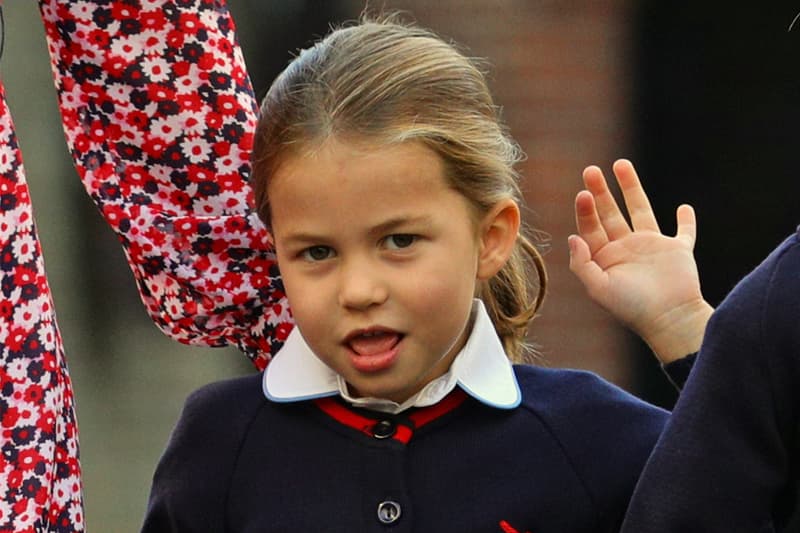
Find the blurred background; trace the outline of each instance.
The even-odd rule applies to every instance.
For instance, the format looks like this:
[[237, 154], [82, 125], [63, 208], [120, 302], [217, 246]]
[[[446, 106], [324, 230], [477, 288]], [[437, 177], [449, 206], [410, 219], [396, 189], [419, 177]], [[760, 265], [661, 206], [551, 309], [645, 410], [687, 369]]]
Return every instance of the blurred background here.
[[[706, 298], [714, 304], [800, 222], [798, 159], [800, 104], [800, 28], [788, 31], [800, 8], [796, 1], [761, 2], [756, 6], [717, 2], [672, 2], [620, 0], [387, 0], [372, 6], [407, 11], [418, 23], [464, 45], [469, 54], [488, 58], [492, 66], [491, 85], [511, 130], [529, 157], [522, 166], [529, 224], [549, 235], [546, 258], [552, 282], [547, 301], [531, 332], [546, 365], [587, 368], [655, 403], [669, 407], [676, 397], [646, 347], [589, 301], [567, 267], [566, 236], [573, 231], [572, 200], [581, 187], [580, 172], [589, 163], [608, 169], [616, 157], [630, 157], [638, 167], [664, 231], [675, 232], [674, 209], [682, 202], [694, 204], [700, 224], [696, 253]], [[60, 124], [42, 29], [35, 2], [5, 1], [5, 49], [0, 66], [20, 138], [45, 258], [76, 394], [89, 530], [108, 532], [137, 531], [144, 511], [152, 472], [188, 392], [207, 382], [253, 371], [243, 356], [232, 350], [207, 350], [179, 345], [161, 335], [146, 317], [118, 244], [82, 190], [67, 154]], [[364, 6], [364, 1], [230, 0], [249, 70], [259, 97], [295, 51], [325, 33], [331, 21], [354, 19]]]

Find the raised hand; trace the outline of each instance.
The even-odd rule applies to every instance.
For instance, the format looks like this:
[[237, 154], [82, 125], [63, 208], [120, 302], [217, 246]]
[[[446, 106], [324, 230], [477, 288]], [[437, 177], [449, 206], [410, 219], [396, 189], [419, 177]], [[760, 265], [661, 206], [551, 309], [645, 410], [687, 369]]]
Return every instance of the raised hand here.
[[609, 189], [602, 171], [596, 165], [584, 169], [583, 178], [586, 189], [577, 194], [575, 206], [578, 235], [569, 236], [570, 268], [582, 282], [591, 298], [642, 337], [664, 364], [699, 350], [707, 321], [713, 310], [702, 296], [693, 250], [696, 236], [696, 222], [693, 209], [688, 205], [681, 205], [677, 210], [677, 235], [671, 238], [661, 232], [648, 199], [632, 164], [626, 160], [618, 160], [612, 165], [630, 217], [629, 224]]

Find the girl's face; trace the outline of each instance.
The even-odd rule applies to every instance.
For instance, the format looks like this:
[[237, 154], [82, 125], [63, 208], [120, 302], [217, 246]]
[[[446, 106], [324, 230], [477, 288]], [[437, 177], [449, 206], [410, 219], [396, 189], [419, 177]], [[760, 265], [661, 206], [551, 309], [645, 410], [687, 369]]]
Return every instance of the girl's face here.
[[468, 323], [477, 278], [483, 277], [480, 264], [482, 224], [463, 196], [446, 185], [441, 158], [422, 144], [410, 142], [389, 147], [372, 147], [329, 140], [313, 155], [289, 157], [272, 177], [268, 187], [273, 231], [282, 278], [297, 326], [316, 355], [348, 382], [351, 394], [384, 398], [402, 402], [420, 390], [425, 384], [445, 373], [468, 336]]

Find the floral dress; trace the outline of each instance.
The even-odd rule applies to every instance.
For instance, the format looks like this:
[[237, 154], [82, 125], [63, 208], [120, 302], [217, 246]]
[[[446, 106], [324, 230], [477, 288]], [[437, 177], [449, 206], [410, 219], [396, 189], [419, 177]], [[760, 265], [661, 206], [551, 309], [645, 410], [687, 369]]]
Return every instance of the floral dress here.
[[[148, 314], [165, 334], [185, 344], [239, 347], [260, 370], [291, 332], [292, 321], [277, 268], [271, 237], [254, 214], [248, 178], [257, 106], [227, 7], [223, 0], [39, 0], [67, 143], [83, 184], [123, 246]], [[3, 429], [0, 484], [0, 531], [84, 531], [77, 438], [71, 391], [36, 240], [18, 152], [6, 109], [2, 107], [3, 158], [0, 164], [6, 190], [0, 191], [2, 214], [2, 327], [16, 334], [0, 335], [3, 351], [0, 397]]]

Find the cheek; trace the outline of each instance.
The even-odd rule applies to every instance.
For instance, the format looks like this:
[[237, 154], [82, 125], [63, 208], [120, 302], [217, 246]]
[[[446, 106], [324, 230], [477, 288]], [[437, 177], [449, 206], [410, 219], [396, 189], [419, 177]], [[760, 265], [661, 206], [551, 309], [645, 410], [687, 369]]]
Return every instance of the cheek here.
[[325, 312], [326, 306], [322, 305], [319, 293], [307, 284], [294, 285], [285, 281], [287, 296], [294, 321], [305, 339], [315, 353], [321, 353], [323, 341], [332, 330], [330, 322], [330, 312]]
[[429, 290], [442, 293], [464, 291], [469, 294], [471, 299], [477, 279], [478, 249], [463, 243], [462, 246], [449, 248], [446, 253], [441, 253], [429, 267], [426, 279]]
[[475, 293], [476, 282], [475, 270], [468, 262], [469, 258], [453, 259], [440, 262], [418, 272], [411, 278], [407, 276], [398, 281], [410, 289], [406, 293], [410, 306], [414, 307], [418, 313], [432, 316], [438, 319], [437, 315], [452, 313], [456, 314], [465, 309], [469, 309]]
[[458, 250], [453, 254], [449, 254], [435, 265], [426, 276], [418, 293], [419, 297], [417, 303], [419, 311], [430, 316], [432, 321], [454, 325], [459, 328], [468, 317], [476, 291], [477, 256], [473, 249], [467, 247]]
[[283, 282], [287, 298], [295, 316], [300, 315], [305, 315], [315, 307], [312, 304], [314, 293], [313, 288], [307, 283], [303, 283], [302, 280], [297, 280], [289, 273], [283, 275]]
[[301, 328], [304, 332], [309, 327], [305, 324], [313, 324], [316, 318], [314, 311], [320, 307], [318, 300], [320, 297], [320, 291], [296, 272], [291, 266], [291, 262], [283, 261], [279, 251], [277, 257], [283, 285], [295, 321]]

